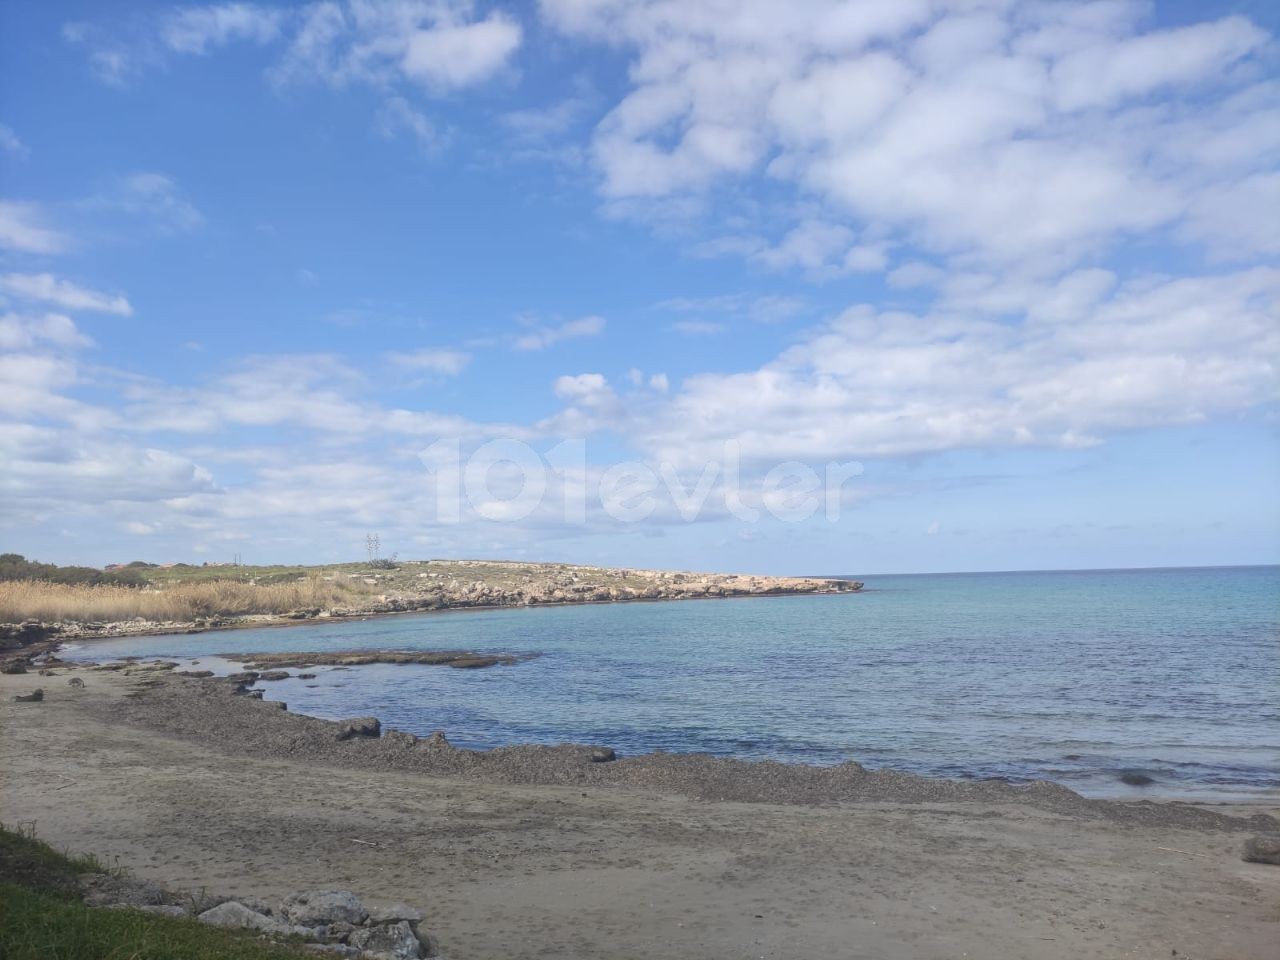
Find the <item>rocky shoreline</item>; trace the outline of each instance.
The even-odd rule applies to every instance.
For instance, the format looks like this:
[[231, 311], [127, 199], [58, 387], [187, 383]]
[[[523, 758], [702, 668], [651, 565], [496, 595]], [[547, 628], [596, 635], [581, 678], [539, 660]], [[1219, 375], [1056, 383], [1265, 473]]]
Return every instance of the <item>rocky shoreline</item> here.
[[284, 613], [212, 616], [186, 621], [157, 621], [138, 618], [124, 621], [76, 621], [0, 623], [0, 673], [14, 662], [30, 663], [34, 657], [52, 651], [65, 642], [133, 636], [199, 633], [207, 631], [284, 626], [315, 620], [345, 620], [440, 611], [520, 607], [857, 593], [865, 586], [862, 582], [836, 578], [785, 577], [733, 574], [715, 574], [590, 567], [572, 565], [468, 561], [423, 561], [405, 563], [391, 572], [376, 570], [341, 575], [365, 587], [384, 592], [370, 593], [367, 601], [324, 609], [316, 607], [296, 609]]

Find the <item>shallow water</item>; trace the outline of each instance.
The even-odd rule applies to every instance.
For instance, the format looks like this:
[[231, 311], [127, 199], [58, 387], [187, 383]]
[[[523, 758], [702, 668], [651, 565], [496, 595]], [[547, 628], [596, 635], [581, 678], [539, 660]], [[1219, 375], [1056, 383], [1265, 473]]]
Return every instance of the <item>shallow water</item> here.
[[[221, 653], [370, 648], [451, 649], [540, 654], [516, 666], [474, 671], [415, 666], [376, 666], [345, 670], [316, 669], [316, 680], [264, 684], [269, 699], [284, 699], [295, 712], [331, 718], [374, 714], [388, 726], [423, 734], [443, 728], [456, 746], [482, 748], [518, 742], [604, 744], [628, 755], [658, 749], [824, 764], [848, 760], [931, 775], [1055, 780], [1088, 795], [1244, 799], [1280, 790], [1280, 567], [858, 577], [867, 583], [861, 594], [450, 612], [290, 627], [100, 641], [76, 647], [70, 655], [101, 660], [125, 655], [192, 657]], [[1145, 773], [1157, 782], [1146, 789], [1123, 786], [1117, 778], [1125, 769]]]

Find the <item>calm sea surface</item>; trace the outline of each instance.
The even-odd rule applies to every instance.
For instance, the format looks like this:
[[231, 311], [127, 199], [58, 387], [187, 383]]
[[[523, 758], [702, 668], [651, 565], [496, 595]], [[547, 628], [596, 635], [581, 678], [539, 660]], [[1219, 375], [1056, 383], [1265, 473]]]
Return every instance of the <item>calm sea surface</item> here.
[[[389, 726], [423, 734], [442, 728], [457, 746], [483, 748], [519, 742], [602, 744], [629, 755], [659, 749], [821, 764], [853, 759], [866, 765], [951, 777], [1049, 778], [1093, 796], [1172, 796], [1241, 799], [1280, 789], [1280, 567], [870, 577], [858, 595], [653, 603], [441, 613], [279, 628], [93, 642], [72, 652], [95, 660], [127, 655], [201, 657], [219, 653], [363, 648], [448, 649], [540, 654], [515, 666], [472, 671], [413, 666], [375, 666], [264, 685], [269, 698], [286, 700], [293, 711], [329, 718], [373, 714]], [[1143, 790], [1118, 783], [1120, 771], [1141, 771], [1157, 781]]]

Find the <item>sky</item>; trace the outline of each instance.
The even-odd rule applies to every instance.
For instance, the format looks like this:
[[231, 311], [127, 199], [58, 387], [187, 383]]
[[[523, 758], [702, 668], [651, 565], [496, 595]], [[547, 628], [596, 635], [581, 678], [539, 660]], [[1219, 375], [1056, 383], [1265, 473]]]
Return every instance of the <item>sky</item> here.
[[329, 562], [363, 557], [368, 533], [400, 558], [477, 557], [801, 574], [1280, 563], [1280, 9], [1266, 3], [763, 0], [357, 0], [196, 5], [2, 0], [0, 33], [0, 548], [52, 562]]

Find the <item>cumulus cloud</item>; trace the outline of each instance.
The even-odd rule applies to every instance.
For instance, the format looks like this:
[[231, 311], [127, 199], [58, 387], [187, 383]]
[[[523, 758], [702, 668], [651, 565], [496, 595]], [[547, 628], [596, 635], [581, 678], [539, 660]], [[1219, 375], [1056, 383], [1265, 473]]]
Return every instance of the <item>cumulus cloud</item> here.
[[[1194, 212], [1191, 201], [1205, 186], [1224, 191], [1274, 164], [1274, 106], [1267, 106], [1256, 71], [1245, 69], [1269, 41], [1266, 33], [1238, 15], [1164, 31], [1146, 26], [1147, 5], [1125, 2], [1021, 5], [963, 0], [866, 5], [819, 0], [783, 5], [757, 0], [726, 5], [716, 0], [615, 2], [611, 0], [542, 0], [543, 17], [565, 34], [613, 44], [631, 52], [630, 90], [597, 126], [591, 145], [602, 194], [615, 207], [663, 217], [673, 199], [761, 176], [822, 202], [826, 222], [802, 222], [778, 241], [721, 241], [719, 249], [806, 271], [879, 270], [888, 266], [882, 241], [862, 242], [865, 229], [946, 256], [994, 264], [1037, 261], [1043, 269], [1063, 269], [1125, 235], [1168, 229], [1192, 217], [1197, 240], [1257, 253], [1260, 230]], [[1173, 138], [1237, 144], [1233, 166], [1173, 159], [1164, 146]], [[1151, 95], [1188, 95], [1173, 109], [1151, 105]], [[1266, 217], [1260, 209], [1246, 220], [1251, 226]]]
[[24, 300], [52, 303], [65, 309], [100, 312], [130, 317], [134, 311], [124, 296], [106, 294], [79, 286], [69, 281], [60, 279], [50, 273], [32, 274], [9, 273], [0, 276], [0, 292]]

